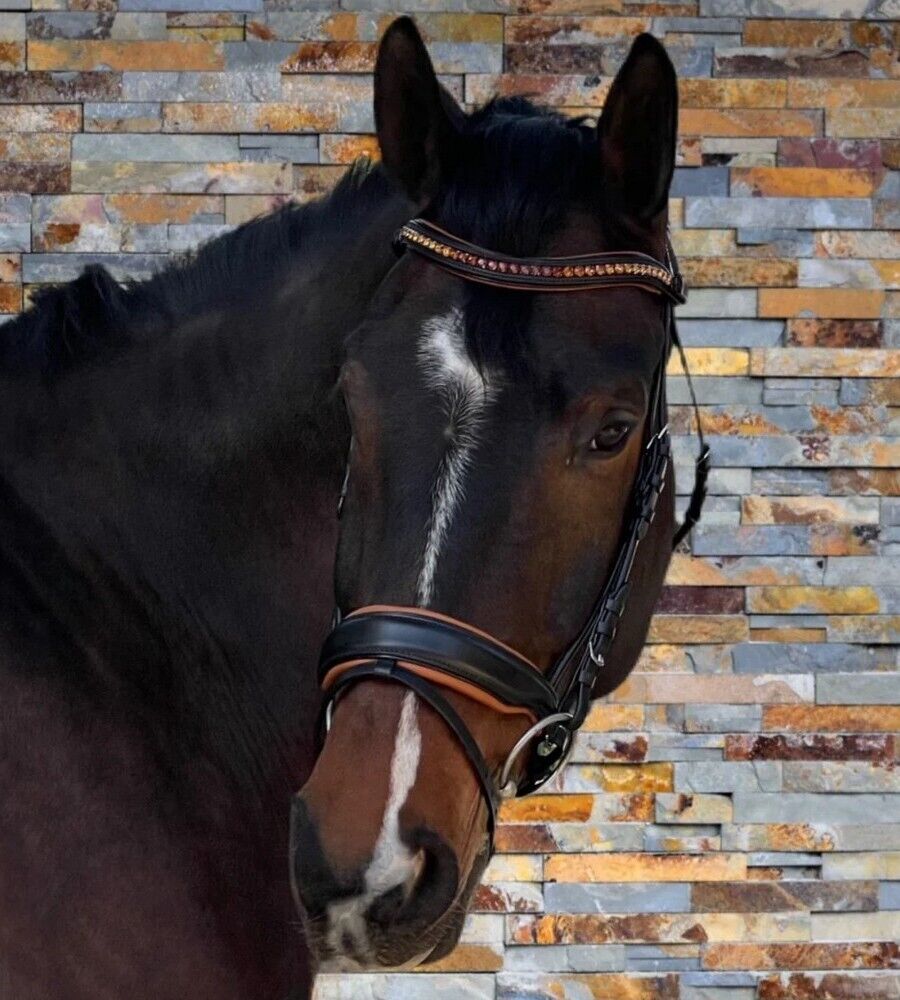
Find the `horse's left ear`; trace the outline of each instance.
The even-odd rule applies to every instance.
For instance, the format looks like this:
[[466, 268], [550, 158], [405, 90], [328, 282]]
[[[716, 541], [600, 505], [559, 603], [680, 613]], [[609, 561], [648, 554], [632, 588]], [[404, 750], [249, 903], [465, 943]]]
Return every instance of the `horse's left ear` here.
[[383, 162], [387, 170], [401, 185], [412, 200], [423, 205], [434, 195], [448, 167], [462, 112], [451, 96], [440, 86], [428, 53], [414, 22], [408, 17], [400, 17], [389, 26], [381, 41], [376, 62], [374, 82], [374, 109], [377, 133]]
[[649, 34], [641, 34], [634, 42], [626, 60], [613, 81], [598, 126], [598, 134], [602, 164], [604, 191], [612, 210], [644, 224], [650, 224], [666, 207], [675, 162], [678, 100], [676, 76], [671, 62], [662, 44]]

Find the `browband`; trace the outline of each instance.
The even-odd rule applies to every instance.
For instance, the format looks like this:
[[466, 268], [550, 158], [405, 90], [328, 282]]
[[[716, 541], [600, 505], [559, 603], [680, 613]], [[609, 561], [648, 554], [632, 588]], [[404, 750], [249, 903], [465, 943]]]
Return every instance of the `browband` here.
[[415, 218], [403, 225], [394, 236], [395, 250], [410, 249], [441, 267], [466, 279], [509, 289], [558, 292], [598, 289], [611, 286], [634, 285], [665, 296], [679, 304], [686, 302], [684, 282], [680, 274], [651, 256], [636, 252], [595, 253], [575, 256], [522, 258], [497, 253], [459, 239], [433, 223], [421, 218]]

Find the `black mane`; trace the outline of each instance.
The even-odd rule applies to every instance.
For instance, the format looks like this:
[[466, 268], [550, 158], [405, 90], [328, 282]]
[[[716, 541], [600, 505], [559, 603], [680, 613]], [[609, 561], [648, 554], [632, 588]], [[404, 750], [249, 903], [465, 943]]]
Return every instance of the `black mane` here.
[[[597, 204], [599, 164], [596, 131], [586, 118], [567, 118], [536, 105], [524, 97], [496, 98], [465, 119], [448, 183], [426, 214], [447, 230], [478, 245], [515, 256], [539, 256], [572, 207]], [[467, 347], [479, 364], [489, 363], [524, 372], [528, 368], [525, 332], [533, 296], [479, 286], [467, 282], [465, 316]]]
[[390, 186], [382, 171], [362, 159], [353, 165], [326, 198], [304, 205], [289, 204], [206, 243], [193, 252], [179, 256], [148, 280], [118, 283], [101, 264], [88, 266], [79, 278], [65, 284], [40, 290], [29, 309], [0, 327], [0, 373], [18, 374], [37, 373], [49, 379], [98, 354], [127, 347], [134, 339], [168, 334], [178, 325], [211, 308], [245, 307], [261, 300], [288, 273], [300, 254], [309, 255], [352, 229], [348, 216], [386, 197]]
[[599, 166], [596, 150], [596, 132], [585, 117], [567, 118], [536, 105], [524, 97], [495, 98], [466, 119], [448, 182], [428, 214], [457, 235], [490, 249], [518, 256], [537, 255], [573, 203], [586, 205], [597, 199], [596, 182]]

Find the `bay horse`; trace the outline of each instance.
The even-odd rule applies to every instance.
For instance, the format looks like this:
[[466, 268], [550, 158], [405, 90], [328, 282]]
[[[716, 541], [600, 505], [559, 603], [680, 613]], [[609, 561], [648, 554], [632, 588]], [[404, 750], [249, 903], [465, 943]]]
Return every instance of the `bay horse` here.
[[[121, 285], [99, 266], [64, 286], [46, 289], [0, 336], [0, 993], [20, 1000], [189, 997], [243, 1000], [308, 996], [314, 969], [401, 967], [441, 957], [452, 948], [490, 851], [497, 773], [518, 740], [503, 781], [516, 792], [526, 787], [526, 758], [551, 746], [554, 769], [589, 699], [612, 690], [635, 665], [666, 570], [674, 528], [672, 469], [656, 466], [658, 501], [624, 579], [631, 587], [589, 675], [578, 666], [577, 707], [561, 714], [566, 738], [530, 729], [546, 691], [543, 676], [590, 620], [596, 596], [615, 573], [649, 444], [665, 441], [663, 380], [673, 306], [660, 282], [674, 275], [667, 258], [666, 203], [675, 157], [677, 97], [674, 71], [660, 43], [640, 35], [613, 84], [599, 124], [566, 119], [510, 97], [466, 115], [440, 85], [413, 22], [402, 17], [383, 36], [375, 74], [375, 112], [383, 165], [355, 165], [322, 202], [282, 209], [220, 238], [145, 282]], [[610, 280], [544, 296], [518, 259], [611, 260]], [[319, 728], [319, 653], [330, 648], [325, 725]], [[370, 655], [373, 631], [394, 622], [400, 646]], [[437, 636], [467, 661], [428, 660]], [[532, 695], [497, 697], [504, 671]], [[582, 263], [580, 279], [608, 264]]]

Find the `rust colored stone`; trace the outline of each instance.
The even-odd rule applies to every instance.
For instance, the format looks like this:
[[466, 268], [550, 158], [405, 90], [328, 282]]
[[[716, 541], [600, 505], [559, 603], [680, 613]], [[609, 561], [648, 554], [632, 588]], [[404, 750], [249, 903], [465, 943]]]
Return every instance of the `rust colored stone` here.
[[495, 838], [495, 845], [498, 853], [525, 853], [550, 852], [560, 849], [548, 826], [542, 824], [524, 825], [514, 824], [498, 827]]
[[790, 52], [773, 54], [740, 52], [732, 55], [718, 55], [715, 60], [715, 71], [718, 76], [743, 77], [773, 77], [780, 78], [796, 76], [811, 77], [868, 77], [870, 70], [870, 59], [865, 53], [855, 50], [823, 53], [803, 50], [795, 50]]
[[802, 734], [798, 735], [780, 734], [773, 735], [731, 734], [725, 736], [724, 756], [725, 760], [846, 760], [889, 761], [895, 758], [895, 736], [887, 734]]
[[[860, 469], [840, 468], [829, 470], [829, 488], [831, 493], [867, 496], [893, 496], [900, 495], [900, 470], [890, 469]], [[896, 393], [900, 398], [900, 387]]]
[[35, 231], [33, 239], [34, 243], [33, 249], [38, 252], [49, 252], [61, 249], [75, 241], [80, 233], [82, 227], [77, 223], [50, 222], [46, 225], [42, 231]]
[[679, 586], [665, 586], [655, 611], [661, 614], [739, 614], [743, 612], [744, 598], [743, 587], [709, 587]]
[[67, 163], [39, 163], [0, 161], [0, 190], [24, 192], [35, 194], [60, 194], [69, 190], [70, 168]]
[[712, 943], [705, 949], [702, 959], [703, 967], [710, 970], [771, 969], [879, 969], [896, 967], [900, 959], [900, 944], [887, 942], [831, 943], [817, 943], [801, 942], [756, 944], [734, 943]]
[[877, 140], [840, 140], [822, 137], [808, 138], [788, 137], [779, 139], [777, 150], [777, 161], [779, 166], [852, 168], [876, 171], [882, 170], [882, 152], [881, 143]]
[[840, 320], [792, 319], [787, 322], [786, 337], [786, 344], [805, 347], [845, 348], [850, 347], [881, 347], [883, 342], [881, 320]]
[[877, 977], [845, 975], [827, 973], [809, 975], [803, 974], [767, 977], [759, 982], [757, 996], [758, 1000], [889, 1000], [897, 995], [898, 980], [894, 975]]
[[0, 103], [21, 103], [103, 101], [115, 101], [121, 97], [122, 78], [119, 72], [44, 72], [30, 71], [0, 73]]
[[18, 284], [4, 283], [0, 285], [0, 313], [7, 314], [19, 312], [22, 308], [22, 286]]
[[691, 907], [695, 912], [749, 913], [836, 910], [876, 910], [878, 906], [878, 886], [876, 881], [823, 883], [814, 880], [798, 881], [697, 883], [691, 887]]
[[377, 50], [377, 43], [350, 41], [327, 41], [323, 42], [305, 42], [298, 47], [294, 54], [282, 63], [281, 68], [282, 73], [305, 73], [309, 72], [328, 73], [344, 73], [371, 72], [374, 67]]

